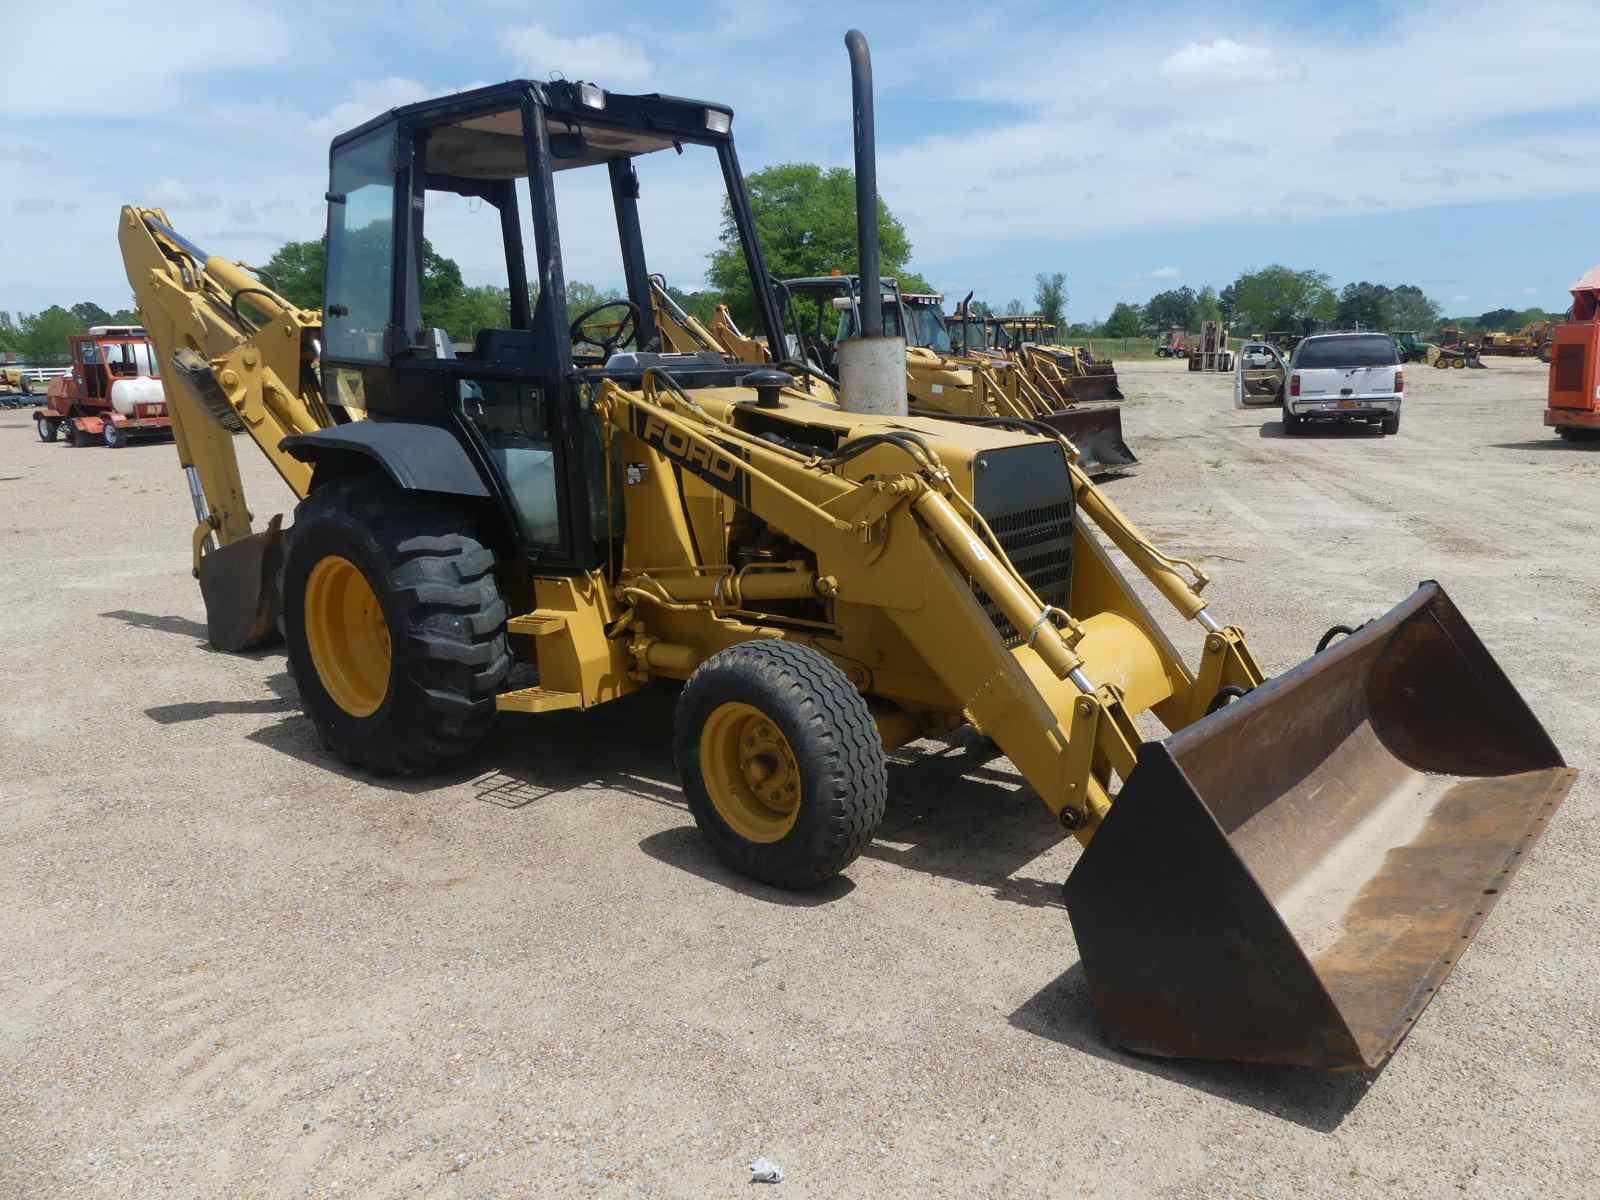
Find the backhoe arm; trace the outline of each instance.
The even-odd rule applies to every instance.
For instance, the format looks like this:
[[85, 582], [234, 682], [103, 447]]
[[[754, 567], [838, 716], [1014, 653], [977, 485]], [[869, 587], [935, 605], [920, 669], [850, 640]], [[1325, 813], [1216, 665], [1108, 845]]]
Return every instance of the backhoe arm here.
[[317, 373], [317, 343], [321, 330], [320, 314], [298, 308], [236, 264], [208, 255], [174, 231], [163, 210], [124, 206], [117, 233], [127, 275], [159, 359], [179, 457], [187, 477], [197, 522], [192, 538], [193, 569], [206, 600], [209, 638], [220, 649], [238, 649], [261, 642], [275, 632], [276, 602], [271, 578], [276, 572], [279, 518], [274, 517], [265, 532], [254, 532], [233, 441], [235, 432], [247, 432], [298, 498], [309, 493], [312, 468], [279, 449], [284, 437], [332, 425]]

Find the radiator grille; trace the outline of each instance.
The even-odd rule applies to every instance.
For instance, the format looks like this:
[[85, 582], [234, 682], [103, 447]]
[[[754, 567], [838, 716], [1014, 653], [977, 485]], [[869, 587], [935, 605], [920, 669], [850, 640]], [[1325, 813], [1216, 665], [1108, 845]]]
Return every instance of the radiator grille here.
[[[1065, 609], [1070, 592], [1071, 566], [1072, 505], [1067, 501], [986, 518], [1005, 552], [1019, 573], [1045, 604]], [[1008, 646], [1018, 644], [1023, 638], [983, 590], [974, 586], [975, 595]]]

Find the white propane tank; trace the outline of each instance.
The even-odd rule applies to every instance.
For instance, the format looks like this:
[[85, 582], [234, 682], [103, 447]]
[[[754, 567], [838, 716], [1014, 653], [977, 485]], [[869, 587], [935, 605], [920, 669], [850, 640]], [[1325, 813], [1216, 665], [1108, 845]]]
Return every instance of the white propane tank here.
[[165, 412], [165, 396], [163, 386], [157, 378], [141, 377], [114, 379], [111, 390], [112, 405], [119, 414], [129, 417], [138, 416], [135, 405], [161, 405], [163, 416]]
[[836, 350], [840, 387], [840, 407], [851, 413], [904, 416], [908, 413], [905, 341], [897, 336], [857, 337], [839, 343]]

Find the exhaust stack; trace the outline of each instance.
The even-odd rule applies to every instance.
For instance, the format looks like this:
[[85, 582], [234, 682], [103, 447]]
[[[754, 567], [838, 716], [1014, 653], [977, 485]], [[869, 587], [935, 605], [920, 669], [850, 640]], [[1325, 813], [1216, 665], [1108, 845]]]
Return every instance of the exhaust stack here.
[[852, 29], [844, 36], [852, 73], [858, 254], [860, 286], [860, 333], [837, 347], [843, 410], [854, 413], [905, 416], [907, 411], [905, 343], [901, 336], [884, 336], [875, 159], [875, 130], [870, 53], [864, 34]]

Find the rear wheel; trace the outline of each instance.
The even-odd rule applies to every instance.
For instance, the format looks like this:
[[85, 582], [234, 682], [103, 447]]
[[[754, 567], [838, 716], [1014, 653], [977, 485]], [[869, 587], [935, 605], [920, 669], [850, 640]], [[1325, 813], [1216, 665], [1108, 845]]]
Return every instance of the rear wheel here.
[[58, 422], [51, 418], [36, 418], [36, 431], [40, 441], [48, 443], [56, 441], [58, 434]]
[[1299, 434], [1304, 420], [1284, 406], [1282, 413], [1282, 427], [1285, 433], [1290, 435]]
[[1451, 360], [1451, 369], [1464, 369], [1467, 365], [1465, 357], [1457, 357]]
[[679, 698], [675, 720], [675, 757], [692, 813], [720, 858], [742, 874], [784, 888], [814, 887], [837, 874], [862, 853], [883, 817], [888, 789], [883, 744], [867, 703], [839, 667], [815, 650], [775, 639], [742, 643], [713, 655], [692, 674]]
[[379, 476], [339, 480], [316, 489], [297, 508], [281, 575], [283, 623], [289, 662], [305, 708], [323, 738], [346, 762], [384, 774], [427, 770], [468, 754], [489, 730], [495, 715], [494, 698], [511, 667], [504, 603], [494, 577], [494, 554], [471, 534], [472, 517], [439, 497], [403, 492]]
[[1399, 413], [1393, 413], [1383, 417], [1381, 421], [1381, 428], [1383, 433], [1387, 435], [1396, 434], [1399, 432], [1400, 424], [1400, 417]]
[[108, 419], [102, 426], [102, 436], [106, 446], [113, 449], [125, 448], [127, 444], [127, 435], [125, 431], [116, 426]]

